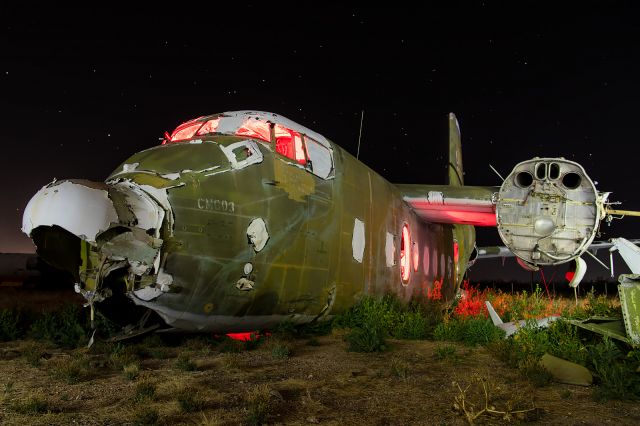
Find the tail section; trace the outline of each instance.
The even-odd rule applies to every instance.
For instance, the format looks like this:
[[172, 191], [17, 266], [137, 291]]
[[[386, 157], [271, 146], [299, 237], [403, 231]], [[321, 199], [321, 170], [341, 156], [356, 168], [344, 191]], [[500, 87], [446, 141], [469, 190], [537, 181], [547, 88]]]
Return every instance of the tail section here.
[[485, 303], [490, 316], [494, 325], [498, 326], [504, 323], [503, 322], [489, 301], [486, 301]]
[[454, 186], [464, 186], [463, 172], [460, 129], [455, 114], [449, 112], [449, 152], [448, 175], [448, 184]]

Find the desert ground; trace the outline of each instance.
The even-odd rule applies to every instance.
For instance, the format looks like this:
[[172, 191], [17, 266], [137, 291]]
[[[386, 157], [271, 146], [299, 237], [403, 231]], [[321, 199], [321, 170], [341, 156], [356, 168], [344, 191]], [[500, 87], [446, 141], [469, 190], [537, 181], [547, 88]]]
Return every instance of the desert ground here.
[[[193, 337], [169, 343], [154, 336], [136, 343], [110, 345], [98, 342], [90, 349], [65, 350], [30, 340], [0, 343], [0, 425], [125, 425], [129, 424], [232, 425], [248, 424], [293, 425], [319, 424], [332, 425], [445, 425], [526, 423], [552, 425], [640, 424], [640, 404], [630, 401], [595, 402], [591, 388], [554, 383], [537, 388], [516, 370], [507, 366], [483, 347], [425, 340], [388, 340], [388, 349], [379, 353], [350, 353], [339, 329], [330, 335], [300, 338], [273, 336], [251, 349], [241, 342]], [[473, 416], [486, 407], [492, 411]]]

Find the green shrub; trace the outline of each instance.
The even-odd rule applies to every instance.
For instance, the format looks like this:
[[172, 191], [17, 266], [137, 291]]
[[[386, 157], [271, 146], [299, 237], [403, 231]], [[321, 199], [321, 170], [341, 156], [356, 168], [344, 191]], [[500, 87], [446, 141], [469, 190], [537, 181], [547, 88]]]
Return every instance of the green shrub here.
[[76, 355], [71, 357], [65, 357], [49, 361], [50, 363], [50, 372], [53, 377], [64, 381], [69, 384], [74, 384], [86, 379], [89, 375], [89, 365], [88, 358]]
[[391, 360], [391, 372], [395, 377], [404, 381], [406, 380], [409, 374], [409, 364], [405, 361], [397, 357], [393, 357]]
[[465, 319], [456, 319], [441, 323], [437, 325], [433, 332], [433, 336], [435, 340], [448, 341], [460, 341], [466, 344], [471, 345], [481, 344], [486, 345], [504, 338], [504, 331], [494, 326], [492, 322], [483, 318], [472, 318]]
[[551, 383], [552, 377], [551, 373], [541, 364], [539, 359], [534, 356], [529, 356], [522, 361], [519, 365], [519, 371], [537, 387], [542, 387], [547, 385]]
[[127, 380], [133, 381], [137, 378], [140, 372], [140, 365], [138, 362], [134, 362], [123, 367], [123, 374]]
[[15, 412], [22, 414], [41, 414], [45, 413], [49, 411], [49, 405], [47, 401], [37, 396], [32, 396], [24, 400], [19, 402], [15, 402], [11, 407]]
[[255, 387], [247, 393], [246, 401], [248, 414], [247, 423], [250, 425], [259, 425], [263, 424], [272, 408], [271, 403], [271, 394], [267, 385], [263, 384]]
[[187, 354], [183, 353], [181, 353], [177, 358], [175, 364], [176, 368], [177, 368], [182, 371], [192, 371], [196, 370], [196, 365], [190, 358]]
[[503, 330], [495, 326], [491, 321], [486, 319], [473, 318], [466, 321], [464, 321], [462, 329], [462, 340], [465, 344], [472, 345], [480, 344], [484, 345], [504, 338], [505, 334]]
[[156, 385], [148, 381], [142, 381], [136, 385], [134, 399], [135, 401], [140, 402], [151, 401], [155, 399], [157, 389]]
[[19, 325], [20, 320], [20, 316], [18, 312], [8, 309], [0, 309], [0, 342], [5, 341], [9, 341], [17, 339], [20, 336], [21, 332]]
[[275, 344], [272, 349], [271, 352], [273, 358], [281, 360], [290, 358], [291, 352], [291, 351], [290, 347], [284, 344]]
[[599, 343], [594, 345], [588, 346], [590, 364], [594, 372], [599, 384], [594, 393], [595, 398], [600, 400], [617, 399], [640, 399], [640, 377], [637, 372], [638, 364], [628, 357], [624, 358], [620, 350], [613, 341], [606, 337]]
[[621, 311], [619, 306], [614, 306], [613, 299], [608, 298], [604, 295], [596, 296], [593, 286], [587, 295], [587, 301], [586, 312], [587, 316], [616, 316], [621, 317]]
[[461, 341], [463, 338], [464, 329], [463, 331], [463, 321], [459, 320], [448, 320], [437, 325], [433, 331], [433, 339], [441, 341]]
[[381, 331], [383, 335], [401, 339], [424, 339], [428, 337], [436, 324], [442, 320], [442, 305], [436, 302], [430, 302], [426, 304], [415, 302], [405, 305], [394, 295], [386, 295], [381, 298], [365, 297], [345, 313], [333, 320], [333, 327], [340, 328], [363, 329], [367, 327]]
[[435, 355], [436, 359], [441, 360], [445, 360], [458, 361], [458, 357], [456, 347], [451, 345], [441, 345], [436, 347], [435, 351]]
[[59, 346], [67, 348], [74, 348], [86, 342], [87, 329], [83, 326], [82, 313], [79, 307], [74, 305], [67, 305], [57, 312], [45, 313], [32, 324], [30, 330], [30, 335], [37, 340], [46, 340]]
[[177, 393], [177, 400], [182, 411], [188, 413], [197, 411], [201, 410], [205, 407], [205, 403], [198, 394], [194, 394], [190, 389], [184, 389]]
[[376, 298], [367, 296], [362, 298], [359, 302], [342, 315], [334, 320], [334, 325], [340, 328], [354, 328], [372, 327], [388, 333], [395, 328], [397, 323], [399, 323], [400, 315], [403, 309], [400, 303], [396, 297], [391, 295], [386, 295], [381, 298]]
[[156, 409], [149, 407], [145, 407], [136, 413], [133, 422], [134, 425], [139, 426], [156, 425], [159, 421], [159, 413]]
[[371, 353], [372, 352], [379, 352], [386, 349], [386, 344], [383, 330], [371, 324], [364, 324], [363, 326], [352, 329], [345, 337], [345, 339], [348, 343], [348, 351]]
[[113, 369], [122, 371], [125, 367], [132, 364], [139, 363], [140, 359], [136, 351], [136, 348], [121, 343], [117, 343], [111, 347], [111, 352], [109, 356], [109, 363]]
[[586, 366], [588, 353], [585, 346], [581, 341], [579, 336], [577, 327], [566, 321], [561, 319], [553, 322], [546, 330], [548, 338], [548, 345], [547, 352], [560, 358]]
[[429, 333], [429, 322], [420, 311], [407, 311], [400, 314], [397, 322], [389, 333], [394, 337], [400, 339], [426, 339]]
[[41, 361], [45, 354], [43, 347], [39, 344], [34, 342], [28, 342], [24, 347], [22, 351], [22, 355], [29, 365], [36, 367], [40, 366]]

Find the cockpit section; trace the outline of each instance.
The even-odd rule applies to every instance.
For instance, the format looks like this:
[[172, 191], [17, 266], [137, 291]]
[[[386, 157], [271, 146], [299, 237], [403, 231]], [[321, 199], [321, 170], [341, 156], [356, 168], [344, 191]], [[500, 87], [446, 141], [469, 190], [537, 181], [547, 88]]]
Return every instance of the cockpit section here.
[[181, 124], [170, 134], [165, 132], [165, 138], [162, 144], [169, 144], [194, 141], [205, 137], [219, 135], [245, 137], [250, 138], [270, 147], [273, 151], [289, 160], [290, 164], [297, 165], [322, 179], [331, 179], [335, 173], [333, 151], [328, 140], [321, 135], [281, 116], [271, 113], [248, 111], [236, 111], [200, 117]]

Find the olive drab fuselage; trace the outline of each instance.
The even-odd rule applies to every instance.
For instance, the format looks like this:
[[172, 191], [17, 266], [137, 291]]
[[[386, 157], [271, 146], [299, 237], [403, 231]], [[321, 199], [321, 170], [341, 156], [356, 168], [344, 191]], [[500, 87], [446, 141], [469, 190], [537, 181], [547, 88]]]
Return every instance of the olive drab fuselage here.
[[[244, 330], [262, 326], [272, 326], [285, 319], [306, 322], [344, 312], [363, 296], [392, 293], [407, 302], [414, 298], [451, 298], [460, 282], [473, 242], [472, 226], [424, 223], [403, 200], [397, 188], [339, 147], [332, 143], [335, 173], [328, 180], [317, 177], [295, 162], [274, 152], [268, 144], [258, 143], [264, 160], [243, 168], [222, 170], [227, 162], [217, 144], [229, 145], [243, 138], [213, 137], [198, 143], [179, 143], [163, 145], [134, 155], [123, 164], [138, 164], [135, 171], [117, 174], [117, 178], [149, 183], [149, 170], [160, 176], [184, 169], [179, 179], [164, 182], [173, 211], [173, 230], [164, 229], [164, 271], [173, 276], [172, 291], [146, 304], [167, 316], [176, 328]], [[247, 228], [256, 218], [264, 221], [269, 238], [259, 252], [248, 240]], [[400, 256], [410, 256], [409, 280], [402, 280]], [[361, 238], [362, 256], [354, 255], [354, 228]], [[402, 231], [407, 224], [411, 242], [403, 248]], [[240, 289], [237, 282], [244, 278], [252, 283], [251, 289]], [[454, 256], [454, 240], [458, 246], [457, 262]], [[216, 167], [211, 173], [195, 172]], [[244, 267], [249, 264], [251, 269], [248, 274]]]

